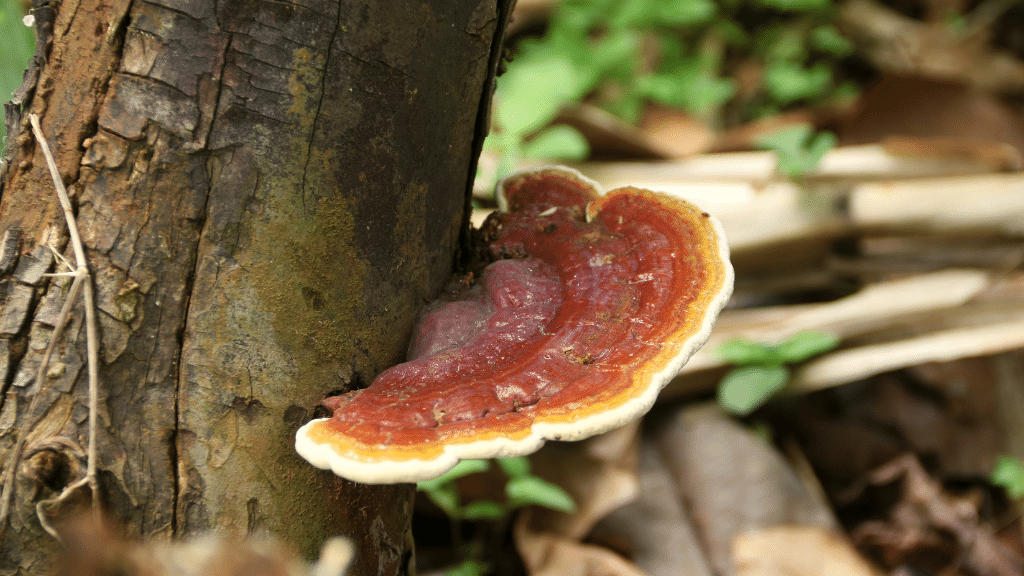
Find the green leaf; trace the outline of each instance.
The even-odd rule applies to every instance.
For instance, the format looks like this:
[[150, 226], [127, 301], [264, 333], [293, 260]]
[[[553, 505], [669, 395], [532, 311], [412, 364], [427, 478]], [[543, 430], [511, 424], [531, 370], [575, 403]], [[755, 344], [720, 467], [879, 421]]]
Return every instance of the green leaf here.
[[449, 518], [456, 519], [460, 518], [459, 497], [455, 485], [451, 483], [429, 488], [420, 488], [420, 491], [424, 492], [430, 501], [443, 511]]
[[536, 477], [529, 476], [525, 477], [512, 478], [506, 486], [506, 492], [511, 506], [516, 507], [531, 505], [539, 505], [556, 511], [571, 512], [575, 510], [575, 504], [571, 497], [560, 487]]
[[806, 331], [795, 335], [776, 347], [776, 351], [784, 363], [797, 363], [831, 350], [840, 344], [840, 338], [835, 334]]
[[756, 143], [759, 147], [772, 150], [776, 152], [778, 163], [777, 169], [782, 174], [793, 177], [799, 177], [814, 169], [829, 150], [835, 146], [836, 140], [835, 135], [829, 132], [821, 132], [812, 136], [812, 127], [806, 124], [802, 124], [771, 133], [759, 139]]
[[766, 89], [770, 96], [782, 104], [786, 104], [800, 100], [818, 98], [824, 96], [832, 86], [833, 77], [831, 68], [823, 63], [818, 63], [806, 68], [799, 62], [779, 60], [768, 63], [764, 73], [764, 80]]
[[793, 156], [780, 155], [777, 168], [783, 175], [791, 177], [800, 177], [816, 168], [827, 153], [836, 146], [837, 138], [832, 132], [822, 131], [813, 136], [801, 153]]
[[831, 0], [757, 0], [758, 4], [778, 10], [782, 11], [799, 12], [822, 10], [829, 7]]
[[418, 490], [425, 491], [435, 490], [445, 485], [449, 485], [456, 479], [469, 475], [486, 471], [490, 466], [490, 460], [462, 460], [451, 469], [437, 478], [418, 483]]
[[745, 47], [750, 44], [751, 38], [743, 28], [735, 22], [729, 19], [722, 17], [715, 22], [714, 27], [715, 31], [720, 35], [729, 46], [738, 47]]
[[732, 79], [720, 78], [718, 74], [719, 65], [716, 59], [707, 55], [699, 54], [683, 58], [670, 64], [657, 73], [637, 78], [636, 85], [637, 91], [654, 101], [682, 108], [702, 118], [711, 118], [719, 107], [735, 93], [735, 84]]
[[1003, 487], [1006, 491], [1007, 495], [1014, 499], [1019, 499], [1024, 497], [1024, 462], [1018, 459], [1007, 456], [1000, 456], [997, 460], [991, 475], [990, 479], [993, 484]]
[[860, 88], [854, 81], [846, 81], [836, 87], [831, 97], [835, 101], [841, 103], [841, 105], [849, 105], [856, 101], [861, 92]]
[[590, 89], [592, 82], [574, 64], [571, 57], [561, 53], [543, 51], [533, 44], [533, 49], [523, 53], [510, 65], [506, 74], [499, 78], [495, 98], [495, 118], [502, 130], [512, 134], [525, 136], [549, 123], [566, 103], [577, 100]]
[[716, 351], [717, 355], [729, 363], [739, 365], [753, 365], [768, 366], [779, 365], [785, 362], [774, 347], [749, 340], [737, 338], [723, 343]]
[[[690, 27], [708, 23], [714, 18], [717, 12], [717, 4], [710, 0], [656, 0], [646, 2], [652, 9], [652, 24], [673, 27]], [[638, 0], [632, 0], [638, 4]]]
[[641, 38], [639, 34], [629, 29], [613, 29], [604, 33], [598, 42], [588, 43], [587, 50], [581, 54], [580, 63], [582, 67], [589, 68], [594, 76], [609, 75], [625, 80], [631, 79], [635, 72], [635, 59], [640, 50]]
[[478, 500], [467, 503], [461, 510], [461, 518], [468, 520], [499, 520], [505, 517], [508, 512], [505, 507], [496, 502], [488, 500]]
[[504, 458], [495, 460], [508, 478], [521, 478], [530, 476], [531, 468], [528, 458], [524, 457], [514, 457], [512, 458]]
[[455, 566], [444, 571], [445, 576], [481, 576], [485, 574], [489, 571], [490, 567], [488, 563], [478, 560], [468, 559]]
[[726, 375], [720, 383], [718, 389], [718, 402], [726, 411], [739, 416], [746, 416], [765, 403], [773, 395], [785, 386], [789, 378], [789, 370], [782, 366], [767, 367], [757, 366], [746, 366], [734, 369]]
[[652, 20], [652, 14], [651, 3], [642, 1], [630, 1], [619, 2], [607, 15], [607, 25], [612, 28], [620, 28], [632, 26], [642, 26], [649, 25]]
[[[601, 108], [618, 117], [624, 121], [631, 124], [636, 124], [641, 117], [646, 100], [643, 95], [632, 87], [626, 87], [624, 92], [620, 97], [600, 102]], [[630, 83], [634, 82], [630, 79]]]
[[717, 4], [711, 0], [627, 0], [616, 5], [608, 14], [607, 25], [613, 28], [636, 27], [673, 27], [678, 28], [698, 26], [710, 22], [717, 14]]
[[809, 40], [812, 47], [838, 58], [844, 58], [853, 54], [855, 49], [853, 43], [845, 37], [833, 25], [825, 25], [814, 28], [811, 32]]
[[766, 28], [761, 34], [760, 48], [769, 62], [783, 62], [796, 63], [804, 61], [808, 55], [808, 49], [805, 34], [801, 29], [781, 24]]
[[787, 127], [765, 135], [759, 138], [755, 143], [759, 148], [772, 150], [791, 155], [797, 155], [804, 149], [812, 133], [813, 129], [811, 125], [807, 124], [800, 124]]
[[523, 153], [526, 157], [533, 158], [557, 160], [583, 160], [589, 155], [590, 147], [586, 138], [576, 129], [567, 125], [556, 125], [545, 130], [524, 144]]

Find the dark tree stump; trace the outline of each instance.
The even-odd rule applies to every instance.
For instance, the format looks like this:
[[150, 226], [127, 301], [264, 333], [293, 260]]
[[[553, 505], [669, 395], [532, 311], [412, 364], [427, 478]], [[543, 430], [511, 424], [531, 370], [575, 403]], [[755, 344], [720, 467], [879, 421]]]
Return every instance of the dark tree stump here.
[[[74, 201], [97, 292], [102, 341], [99, 467], [105, 510], [132, 535], [161, 540], [213, 531], [270, 531], [308, 556], [329, 536], [342, 533], [357, 541], [357, 574], [402, 574], [411, 562], [411, 485], [371, 487], [345, 482], [305, 464], [292, 451], [293, 434], [327, 393], [350, 389], [400, 360], [417, 311], [447, 280], [462, 234], [471, 177], [485, 120], [500, 31], [509, 7], [502, 1], [307, 0], [301, 3], [250, 0], [66, 0], [38, 17], [51, 43], [24, 112], [37, 112]], [[57, 545], [38, 525], [35, 506], [78, 478], [87, 441], [85, 339], [80, 306], [55, 354], [36, 414], [27, 414], [29, 393], [67, 283], [37, 274], [54, 266], [47, 242], [60, 246], [66, 231], [41, 153], [29, 134], [27, 118], [12, 109], [14, 125], [0, 202], [0, 232], [7, 233], [10, 263], [0, 254], [0, 377], [0, 466], [6, 471], [18, 430], [27, 419], [32, 423], [17, 480], [13, 515], [0, 543], [0, 574], [37, 574]]]

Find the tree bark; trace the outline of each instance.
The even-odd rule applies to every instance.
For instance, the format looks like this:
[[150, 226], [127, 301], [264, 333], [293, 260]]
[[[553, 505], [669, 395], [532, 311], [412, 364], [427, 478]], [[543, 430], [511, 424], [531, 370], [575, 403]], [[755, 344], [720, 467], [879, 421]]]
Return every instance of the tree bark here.
[[[162, 540], [213, 531], [272, 532], [309, 557], [329, 535], [344, 534], [356, 540], [357, 574], [399, 574], [411, 571], [411, 485], [370, 487], [346, 482], [306, 464], [293, 453], [293, 434], [326, 395], [367, 383], [380, 371], [401, 360], [417, 310], [447, 281], [464, 227], [468, 198], [508, 1], [382, 0], [289, 2], [264, 0], [66, 0], [51, 10], [40, 1], [37, 25], [52, 42], [25, 111], [37, 113], [71, 194], [96, 287], [101, 331], [99, 469], [104, 509], [132, 535]], [[0, 296], [0, 465], [6, 473], [20, 426], [29, 421], [26, 449], [16, 475], [15, 508], [0, 544], [0, 574], [38, 574], [56, 546], [36, 519], [36, 506], [80, 477], [88, 435], [84, 316], [80, 305], [51, 362], [36, 413], [27, 413], [37, 370], [68, 282], [40, 276], [54, 266], [48, 243], [60, 247], [66, 232], [41, 153], [27, 130], [27, 121], [12, 109], [19, 136], [11, 138], [0, 203]], [[56, 523], [64, 510], [50, 506]]]

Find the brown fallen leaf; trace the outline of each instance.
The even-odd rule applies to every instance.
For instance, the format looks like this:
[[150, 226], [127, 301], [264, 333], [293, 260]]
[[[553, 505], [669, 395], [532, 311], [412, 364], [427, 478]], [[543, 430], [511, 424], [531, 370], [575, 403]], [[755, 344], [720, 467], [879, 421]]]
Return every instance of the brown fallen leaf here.
[[531, 458], [535, 473], [542, 478], [559, 485], [572, 496], [576, 504], [576, 512], [565, 513], [547, 509], [538, 509], [533, 512], [531, 528], [539, 532], [546, 532], [579, 540], [583, 539], [598, 521], [612, 511], [635, 499], [640, 488], [636, 468], [636, 453], [638, 441], [639, 421], [581, 442], [567, 443], [551, 442]]
[[838, 25], [851, 37], [858, 38], [861, 49], [859, 53], [880, 71], [935, 78], [954, 79], [999, 92], [1018, 93], [1024, 86], [1024, 63], [1012, 53], [994, 47], [987, 30], [977, 30], [967, 35], [957, 27], [949, 26], [946, 21], [923, 22], [904, 15], [876, 0], [845, 0], [838, 5]]
[[639, 476], [641, 489], [636, 500], [612, 512], [596, 525], [589, 539], [622, 551], [642, 569], [651, 574], [677, 574], [689, 576], [711, 576], [712, 572], [701, 548], [691, 519], [679, 497], [673, 477], [666, 467], [652, 438], [643, 437], [640, 448]]
[[1020, 576], [1024, 571], [1024, 558], [996, 539], [988, 528], [980, 524], [976, 504], [966, 499], [957, 498], [945, 491], [939, 481], [928, 475], [915, 455], [910, 454], [899, 458], [870, 473], [865, 484], [855, 488], [864, 489], [867, 485], [880, 486], [902, 480], [902, 494], [887, 523], [871, 522], [853, 531], [855, 541], [878, 545], [889, 545], [888, 557], [894, 562], [899, 561], [898, 554], [911, 552], [914, 547], [932, 545], [937, 537], [950, 534], [958, 546], [956, 554], [962, 557], [963, 564], [970, 572], [983, 576]]
[[881, 576], [880, 572], [867, 562], [853, 547], [848, 540], [831, 530], [820, 526], [776, 526], [739, 534], [733, 543], [733, 555], [737, 576]]
[[652, 427], [667, 468], [673, 473], [681, 497], [688, 503], [709, 561], [719, 575], [734, 575], [732, 544], [737, 535], [752, 530], [782, 524], [813, 524], [838, 530], [838, 525], [829, 506], [806, 488], [776, 448], [726, 414], [716, 404], [688, 405]]
[[624, 558], [604, 547], [582, 543], [573, 538], [562, 536], [549, 532], [539, 532], [531, 528], [531, 515], [535, 510], [527, 509], [522, 511], [515, 523], [513, 530], [516, 547], [530, 576], [646, 576], [646, 573]]
[[998, 455], [1004, 452], [1004, 432], [993, 417], [999, 411], [999, 401], [994, 384], [997, 377], [992, 357], [979, 357], [940, 363], [928, 363], [909, 368], [904, 373], [876, 378], [873, 388], [877, 391], [870, 398], [870, 412], [874, 421], [906, 438], [913, 452], [929, 455], [929, 461], [946, 475], [954, 477], [985, 477], [990, 473]]
[[639, 129], [660, 153], [666, 158], [682, 158], [707, 151], [714, 141], [716, 136], [712, 127], [705, 122], [679, 109], [650, 104], [645, 111]]
[[635, 499], [640, 489], [637, 474], [637, 450], [640, 422], [636, 421], [623, 427], [581, 442], [566, 443], [558, 442], [549, 443], [531, 457], [534, 471], [540, 477], [559, 485], [572, 496], [576, 504], [576, 510], [570, 514], [539, 507], [531, 507], [520, 512], [513, 525], [513, 541], [530, 576], [642, 576], [644, 572], [625, 558], [606, 548], [581, 542], [597, 522], [609, 513]]
[[920, 157], [937, 156], [955, 157], [959, 156], [988, 164], [995, 169], [1017, 169], [1024, 149], [1024, 124], [1017, 113], [1002, 98], [968, 83], [917, 76], [888, 74], [867, 89], [859, 101], [856, 113], [847, 118], [839, 134], [840, 144], [845, 145], [868, 144], [882, 142], [887, 150], [895, 155]]

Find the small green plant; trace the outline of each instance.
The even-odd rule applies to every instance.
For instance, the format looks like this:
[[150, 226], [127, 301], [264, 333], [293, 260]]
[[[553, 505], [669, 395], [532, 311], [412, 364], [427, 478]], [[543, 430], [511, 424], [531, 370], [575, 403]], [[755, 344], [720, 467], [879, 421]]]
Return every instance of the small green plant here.
[[[572, 498], [561, 488], [532, 474], [529, 460], [523, 457], [494, 460], [506, 477], [504, 501], [480, 500], [462, 503], [456, 481], [462, 477], [489, 471], [492, 460], [470, 460], [462, 461], [449, 471], [436, 479], [420, 482], [417, 489], [447, 515], [451, 523], [453, 540], [463, 557], [461, 562], [446, 572], [447, 576], [477, 576], [487, 573], [490, 567], [484, 559], [489, 552], [478, 543], [465, 543], [461, 541], [460, 523], [464, 521], [476, 521], [506, 524], [514, 511], [525, 506], [536, 505], [563, 512], [575, 511], [575, 504]], [[500, 536], [505, 530], [500, 529], [495, 532]]]
[[1024, 463], [1019, 459], [1008, 456], [1000, 456], [997, 460], [990, 477], [991, 482], [996, 485], [1003, 487], [1010, 498], [1017, 500], [1024, 498]]
[[825, 154], [834, 147], [837, 141], [833, 133], [826, 131], [815, 133], [809, 124], [801, 124], [777, 131], [762, 137], [757, 141], [757, 145], [761, 148], [774, 151], [777, 159], [777, 172], [783, 176], [799, 179], [818, 166]]
[[778, 345], [768, 345], [744, 339], [736, 339], [723, 344], [716, 352], [729, 363], [736, 365], [720, 382], [717, 395], [720, 405], [729, 412], [741, 416], [746, 416], [762, 405], [788, 383], [790, 376], [789, 364], [800, 362], [833, 349], [840, 343], [836, 335], [809, 331], [796, 334]]
[[[849, 99], [857, 87], [842, 80], [838, 62], [854, 53], [853, 44], [833, 26], [833, 0], [561, 0], [554, 8], [544, 36], [520, 41], [506, 73], [498, 79], [494, 102], [493, 131], [485, 146], [499, 158], [495, 178], [506, 176], [522, 157], [568, 160], [584, 159], [589, 153], [587, 140], [572, 127], [550, 125], [564, 106], [586, 100], [631, 123], [640, 120], [645, 104], [654, 103], [684, 110], [715, 127], [731, 126], [797, 106]], [[804, 147], [801, 166], [808, 164], [828, 139], [816, 138]]]

